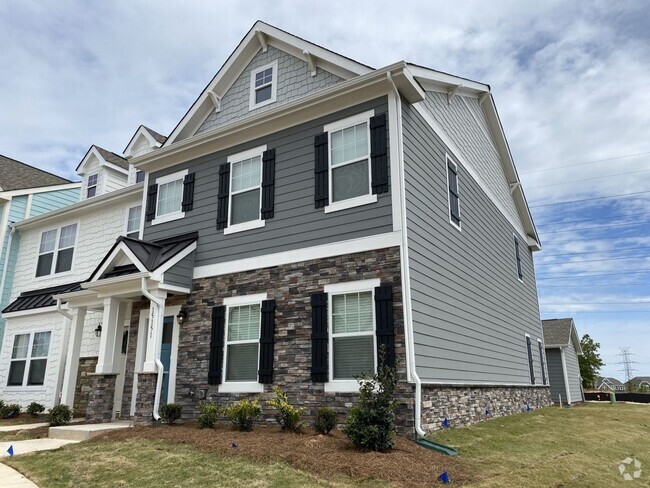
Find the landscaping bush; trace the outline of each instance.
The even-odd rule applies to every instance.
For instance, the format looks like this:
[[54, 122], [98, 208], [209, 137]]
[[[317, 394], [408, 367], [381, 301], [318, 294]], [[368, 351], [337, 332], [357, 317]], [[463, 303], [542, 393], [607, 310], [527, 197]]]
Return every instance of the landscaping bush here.
[[45, 406], [41, 404], [36, 402], [31, 402], [28, 406], [26, 410], [27, 413], [31, 415], [36, 416], [44, 412], [45, 410]]
[[205, 428], [212, 428], [217, 421], [220, 414], [221, 414], [222, 410], [217, 403], [213, 402], [206, 402], [199, 404], [198, 409], [200, 414], [197, 418], [198, 427], [202, 429]]
[[67, 405], [61, 404], [56, 406], [49, 410], [49, 420], [50, 426], [61, 426], [69, 424], [72, 418], [72, 411]]
[[19, 404], [3, 404], [1, 412], [2, 418], [7, 419], [14, 418], [19, 416], [21, 412], [21, 408]]
[[272, 399], [267, 401], [266, 404], [276, 409], [277, 411], [275, 418], [283, 431], [289, 431], [298, 432], [302, 431], [303, 424], [300, 420], [301, 415], [307, 409], [304, 407], [295, 407], [289, 403], [287, 395], [281, 387], [277, 386], [272, 388], [276, 396]]
[[396, 375], [394, 369], [384, 365], [371, 378], [364, 374], [359, 380], [360, 386], [359, 390], [360, 396], [358, 404], [351, 409], [346, 419], [345, 426], [343, 430], [353, 444], [360, 449], [384, 452], [390, 451], [394, 445], [395, 425], [395, 413], [396, 401], [393, 397], [396, 381]]
[[170, 425], [174, 423], [181, 418], [182, 409], [181, 405], [174, 403], [168, 403], [160, 406], [160, 416], [164, 422]]
[[252, 431], [255, 420], [256, 422], [262, 415], [262, 409], [257, 398], [253, 400], [244, 399], [227, 407], [224, 411], [226, 416], [235, 426], [240, 431]]
[[315, 420], [314, 424], [314, 428], [318, 433], [328, 435], [330, 431], [336, 427], [337, 421], [337, 416], [336, 411], [330, 408], [325, 407], [318, 409]]

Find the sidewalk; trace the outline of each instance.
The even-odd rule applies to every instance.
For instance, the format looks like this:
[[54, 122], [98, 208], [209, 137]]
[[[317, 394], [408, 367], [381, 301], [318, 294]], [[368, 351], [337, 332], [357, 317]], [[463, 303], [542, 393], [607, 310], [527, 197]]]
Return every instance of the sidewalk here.
[[[4, 458], [9, 457], [8, 450], [9, 446], [13, 446], [14, 451], [14, 455], [26, 454], [40, 451], [57, 449], [67, 444], [80, 442], [68, 440], [43, 438], [44, 439], [35, 439], [19, 441], [6, 441], [0, 442], [0, 457]], [[38, 488], [36, 484], [31, 481], [12, 468], [0, 462], [0, 486], [10, 488]]]
[[0, 478], [2, 481], [2, 486], [9, 488], [38, 488], [38, 486], [30, 480], [25, 477], [17, 471], [10, 467], [0, 462]]

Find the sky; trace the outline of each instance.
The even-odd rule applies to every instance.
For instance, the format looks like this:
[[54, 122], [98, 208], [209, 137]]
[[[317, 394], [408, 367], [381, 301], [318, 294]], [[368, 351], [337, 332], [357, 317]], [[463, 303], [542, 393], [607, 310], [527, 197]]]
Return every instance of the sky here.
[[69, 178], [92, 143], [121, 154], [140, 123], [168, 135], [256, 20], [264, 21], [376, 68], [404, 60], [490, 84], [544, 249], [535, 255], [542, 318], [574, 317], [580, 336], [586, 333], [600, 343], [605, 375], [622, 378], [619, 348], [629, 346], [637, 374], [650, 375], [650, 137], [650, 7], [646, 2], [630, 1], [517, 1], [401, 2], [211, 1], [114, 0], [110, 2], [56, 1], [56, 8], [44, 1], [0, 1], [0, 153]]

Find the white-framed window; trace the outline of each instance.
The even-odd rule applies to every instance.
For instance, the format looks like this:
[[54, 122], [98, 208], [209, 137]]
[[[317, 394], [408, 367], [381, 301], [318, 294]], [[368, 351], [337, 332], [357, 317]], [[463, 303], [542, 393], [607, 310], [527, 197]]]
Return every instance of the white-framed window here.
[[519, 281], [523, 282], [523, 272], [521, 256], [520, 243], [518, 238], [515, 234], [514, 239], [515, 257], [517, 274]]
[[8, 377], [7, 386], [40, 386], [44, 384], [51, 335], [51, 331], [46, 331], [24, 334], [19, 334], [15, 336], [13, 346]]
[[370, 133], [369, 124], [370, 118], [375, 115], [373, 110], [326, 125], [323, 130], [328, 133], [328, 160], [329, 204], [325, 208], [326, 213], [376, 202], [378, 196], [372, 193], [371, 178], [370, 145]]
[[376, 322], [374, 300], [375, 289], [381, 282], [377, 279], [345, 283], [326, 285], [324, 292], [328, 293], [329, 357], [329, 382], [325, 384], [325, 391], [358, 391], [358, 384], [355, 378], [364, 373], [372, 374], [377, 368]]
[[88, 176], [87, 191], [87, 198], [90, 198], [96, 196], [97, 192], [98, 176], [98, 174], [92, 174]]
[[141, 218], [142, 206], [140, 205], [128, 209], [126, 219], [125, 232], [125, 236], [137, 239], [139, 236], [140, 222]]
[[155, 182], [158, 186], [156, 201], [156, 213], [152, 225], [170, 221], [182, 218], [185, 214], [182, 210], [183, 184], [184, 177], [188, 174], [188, 170], [184, 170], [175, 173], [157, 178]]
[[38, 261], [37, 259], [36, 277], [46, 276], [55, 273], [61, 273], [71, 271], [77, 232], [77, 224], [75, 223], [59, 228], [46, 231], [41, 234]]
[[263, 227], [266, 222], [261, 218], [262, 178], [262, 156], [266, 149], [266, 145], [227, 157], [230, 165], [230, 179], [228, 212], [229, 216], [228, 226], [224, 230], [224, 234], [228, 234]]
[[276, 101], [277, 89], [277, 80], [278, 62], [276, 61], [255, 69], [251, 71], [250, 92], [250, 98], [249, 109], [252, 110], [267, 105]]
[[259, 358], [259, 344], [261, 329], [261, 302], [267, 299], [267, 293], [253, 295], [225, 298], [223, 302], [226, 307], [226, 322], [225, 327], [223, 380], [219, 388], [219, 392], [252, 392], [263, 391], [263, 385], [258, 382]]
[[144, 171], [140, 170], [137, 170], [136, 172], [135, 179], [135, 183], [139, 183], [144, 181], [145, 179], [145, 175]]
[[458, 165], [446, 154], [446, 166], [448, 190], [449, 220], [451, 224], [455, 226], [459, 230], [461, 230], [460, 196], [459, 191], [459, 186]]

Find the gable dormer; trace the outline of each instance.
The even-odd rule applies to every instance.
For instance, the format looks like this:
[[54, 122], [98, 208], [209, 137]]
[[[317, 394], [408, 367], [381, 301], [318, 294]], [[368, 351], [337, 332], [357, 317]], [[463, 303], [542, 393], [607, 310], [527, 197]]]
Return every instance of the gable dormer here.
[[129, 165], [126, 159], [116, 154], [95, 145], [92, 145], [76, 169], [77, 174], [82, 177], [81, 200], [91, 198], [111, 192], [127, 186], [129, 171]]
[[[155, 131], [141, 124], [132, 137], [129, 143], [123, 153], [127, 160], [150, 152], [162, 146], [167, 138]], [[144, 181], [144, 173], [134, 167], [131, 163], [129, 167], [128, 184], [131, 185]]]

